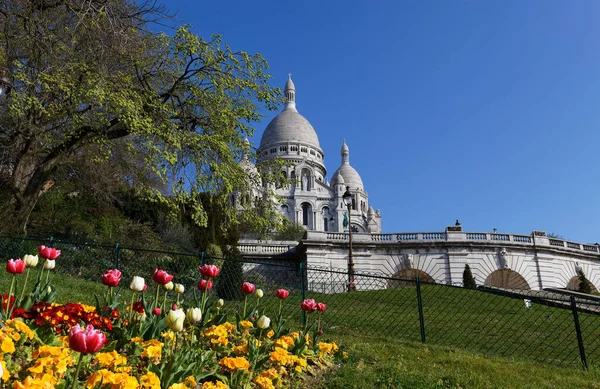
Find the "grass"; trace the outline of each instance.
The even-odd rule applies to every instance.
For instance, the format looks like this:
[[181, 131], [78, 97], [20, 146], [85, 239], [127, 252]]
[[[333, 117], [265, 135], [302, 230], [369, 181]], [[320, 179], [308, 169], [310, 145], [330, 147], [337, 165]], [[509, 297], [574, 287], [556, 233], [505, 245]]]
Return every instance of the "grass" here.
[[[421, 344], [416, 291], [413, 287], [349, 293], [329, 294], [306, 293], [306, 297], [327, 303], [328, 308], [323, 318], [324, 336], [344, 346], [350, 355], [348, 360], [310, 385], [317, 388], [600, 388], [600, 368], [595, 367], [598, 360], [599, 316], [579, 312], [589, 363], [593, 366], [587, 371], [581, 370], [571, 311], [536, 303], [531, 310], [526, 310], [522, 300], [471, 290], [434, 285], [422, 287], [423, 310], [427, 343]], [[52, 280], [58, 291], [57, 302], [83, 302], [94, 305], [94, 295], [101, 295], [107, 288], [98, 282], [81, 280], [53, 270]], [[285, 302], [285, 313], [291, 318], [289, 324], [297, 328], [300, 323], [300, 293], [293, 293]], [[263, 300], [269, 312], [274, 312], [279, 302], [269, 292]], [[10, 281], [10, 275], [0, 272], [0, 291], [6, 294]], [[129, 301], [131, 294], [125, 283], [122, 293], [123, 301]], [[533, 358], [553, 364], [562, 364], [569, 367], [561, 368], [528, 360]], [[231, 310], [239, 307], [243, 302], [225, 303]], [[29, 277], [34, 280], [39, 269], [35, 269]], [[253, 296], [249, 301], [249, 306], [255, 305]]]

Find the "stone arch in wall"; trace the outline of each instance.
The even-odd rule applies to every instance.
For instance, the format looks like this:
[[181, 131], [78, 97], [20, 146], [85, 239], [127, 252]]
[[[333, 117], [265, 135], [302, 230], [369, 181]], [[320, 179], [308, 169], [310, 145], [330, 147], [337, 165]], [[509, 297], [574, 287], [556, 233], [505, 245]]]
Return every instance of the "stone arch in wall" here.
[[392, 275], [391, 278], [396, 278], [387, 281], [387, 288], [395, 288], [404, 287], [408, 286], [415, 285], [415, 278], [418, 276], [421, 282], [431, 283], [435, 283], [434, 279], [430, 275], [423, 271], [419, 269], [414, 269], [410, 268], [408, 269], [404, 269], [397, 272]]
[[313, 228], [312, 211], [312, 206], [309, 202], [305, 202], [301, 204], [302, 214], [302, 223], [306, 228], [311, 229]]
[[[579, 288], [579, 277], [576, 275], [571, 278], [568, 283], [566, 287], [566, 289], [574, 291], [577, 291]], [[597, 293], [598, 291], [596, 287], [590, 282], [592, 289], [592, 293]]]
[[484, 287], [485, 286], [508, 289], [526, 290], [530, 290], [531, 288], [528, 283], [522, 275], [517, 272], [510, 269], [499, 269], [489, 274], [484, 283]]

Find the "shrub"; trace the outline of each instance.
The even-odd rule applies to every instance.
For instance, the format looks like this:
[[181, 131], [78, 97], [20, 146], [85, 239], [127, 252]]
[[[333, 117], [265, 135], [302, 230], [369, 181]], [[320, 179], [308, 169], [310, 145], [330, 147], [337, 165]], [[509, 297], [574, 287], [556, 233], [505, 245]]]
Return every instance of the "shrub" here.
[[240, 300], [243, 296], [240, 287], [244, 281], [243, 266], [242, 262], [231, 260], [226, 260], [223, 264], [219, 278], [215, 288], [218, 296], [226, 300]]
[[584, 270], [579, 269], [577, 273], [578, 273], [579, 282], [578, 291], [582, 293], [591, 294], [592, 292], [592, 285], [588, 279], [586, 277], [583, 271]]
[[465, 264], [465, 268], [463, 272], [463, 287], [468, 288], [472, 289], [476, 288], [476, 283], [469, 266], [468, 264]]

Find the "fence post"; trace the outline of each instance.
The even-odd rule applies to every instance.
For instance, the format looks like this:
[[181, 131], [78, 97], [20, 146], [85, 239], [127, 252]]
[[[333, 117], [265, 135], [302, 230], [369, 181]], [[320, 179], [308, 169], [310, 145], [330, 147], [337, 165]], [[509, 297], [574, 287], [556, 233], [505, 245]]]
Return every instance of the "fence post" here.
[[205, 264], [206, 259], [205, 258], [205, 252], [201, 252], [201, 266], [204, 266]]
[[420, 332], [422, 344], [426, 342], [425, 333], [424, 317], [423, 313], [422, 298], [420, 284], [420, 280], [419, 276], [416, 276], [416, 290], [417, 294], [418, 310], [419, 316]]
[[115, 256], [114, 261], [115, 269], [118, 269], [119, 267], [119, 251], [120, 253], [119, 243], [116, 243], [115, 246]]
[[575, 297], [574, 295], [570, 295], [571, 304], [571, 308], [573, 315], [578, 344], [582, 365], [585, 370], [588, 367], [586, 359], [585, 352], [580, 325], [578, 315]]
[[52, 248], [53, 246], [54, 237], [53, 239], [52, 235], [49, 240], [49, 245], [48, 247]]
[[[305, 299], [305, 292], [304, 273], [303, 264], [304, 263], [300, 262], [300, 266], [301, 286], [301, 298], [303, 302]], [[306, 325], [306, 313], [303, 309], [302, 312], [302, 320], [304, 325]]]

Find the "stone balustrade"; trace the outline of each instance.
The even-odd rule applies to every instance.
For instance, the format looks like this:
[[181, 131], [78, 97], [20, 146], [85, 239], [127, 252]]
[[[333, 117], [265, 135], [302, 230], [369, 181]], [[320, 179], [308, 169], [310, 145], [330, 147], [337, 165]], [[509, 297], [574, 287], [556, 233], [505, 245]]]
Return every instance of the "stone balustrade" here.
[[[600, 245], [596, 244], [585, 244], [547, 237], [538, 231], [534, 232], [530, 235], [481, 232], [445, 231], [443, 232], [419, 232], [375, 234], [367, 233], [353, 233], [353, 243], [360, 244], [366, 244], [370, 243], [381, 244], [408, 244], [434, 242], [448, 242], [481, 243], [500, 244], [526, 246], [549, 246], [549, 248], [559, 248], [569, 251], [574, 251], [586, 253], [600, 253]], [[304, 240], [313, 241], [329, 241], [333, 242], [348, 241], [348, 233], [307, 231]]]

